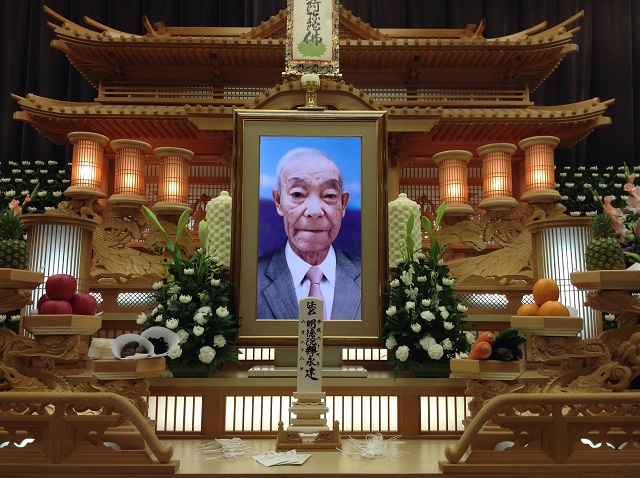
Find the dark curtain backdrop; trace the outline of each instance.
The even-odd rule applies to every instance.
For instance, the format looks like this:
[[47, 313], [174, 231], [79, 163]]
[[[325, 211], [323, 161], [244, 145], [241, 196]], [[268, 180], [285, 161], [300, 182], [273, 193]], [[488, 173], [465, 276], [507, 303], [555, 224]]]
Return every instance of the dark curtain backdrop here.
[[[616, 99], [606, 114], [612, 118], [613, 124], [596, 130], [585, 140], [567, 151], [557, 151], [558, 165], [640, 165], [640, 148], [634, 144], [640, 125], [640, 83], [634, 80], [640, 77], [640, 1], [632, 0], [342, 0], [342, 5], [373, 26], [381, 28], [462, 28], [470, 23], [478, 24], [484, 17], [488, 22], [483, 35], [488, 38], [511, 34], [547, 20], [551, 27], [583, 9], [586, 15], [579, 23], [581, 31], [574, 37], [580, 51], [567, 57], [559, 67], [531, 97], [536, 105], [559, 105], [598, 97], [603, 100]], [[24, 96], [29, 93], [60, 100], [91, 101], [98, 95], [69, 63], [61, 52], [50, 47], [53, 35], [43, 10], [45, 4], [60, 14], [82, 25], [84, 15], [118, 30], [144, 35], [141, 19], [144, 14], [153, 22], [162, 21], [171, 26], [255, 26], [286, 7], [286, 0], [47, 0], [1, 0], [0, 5], [0, 33], [2, 53], [0, 60], [0, 161], [41, 158], [67, 160], [69, 152], [43, 138], [30, 126], [11, 119], [18, 108], [10, 93]]]

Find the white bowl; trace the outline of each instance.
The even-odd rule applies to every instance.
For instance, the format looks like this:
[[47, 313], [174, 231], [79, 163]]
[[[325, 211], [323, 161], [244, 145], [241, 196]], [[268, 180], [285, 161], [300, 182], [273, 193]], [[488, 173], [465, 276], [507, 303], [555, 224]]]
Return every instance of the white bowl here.
[[179, 345], [180, 339], [178, 335], [174, 332], [162, 326], [153, 326], [143, 331], [141, 334], [142, 337], [147, 339], [152, 338], [163, 338], [168, 345], [167, 352], [160, 354], [156, 354], [153, 348], [153, 343], [152, 346], [151, 357], [166, 356], [169, 350]]
[[[114, 339], [111, 347], [115, 357], [119, 359], [128, 360], [142, 359], [150, 356], [153, 350], [153, 346], [149, 340], [137, 334], [122, 334]], [[121, 357], [121, 352], [125, 345], [131, 341], [135, 341], [146, 348], [150, 352], [145, 354], [137, 353], [132, 356], [126, 357]]]

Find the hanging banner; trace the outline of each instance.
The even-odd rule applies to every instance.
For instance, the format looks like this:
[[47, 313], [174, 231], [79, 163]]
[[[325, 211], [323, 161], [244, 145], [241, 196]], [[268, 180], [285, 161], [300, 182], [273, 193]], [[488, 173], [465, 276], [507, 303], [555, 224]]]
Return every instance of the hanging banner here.
[[307, 73], [314, 73], [322, 76], [331, 77], [340, 76], [338, 60], [339, 36], [339, 5], [337, 0], [287, 0], [287, 33], [285, 75], [292, 76], [300, 76]]

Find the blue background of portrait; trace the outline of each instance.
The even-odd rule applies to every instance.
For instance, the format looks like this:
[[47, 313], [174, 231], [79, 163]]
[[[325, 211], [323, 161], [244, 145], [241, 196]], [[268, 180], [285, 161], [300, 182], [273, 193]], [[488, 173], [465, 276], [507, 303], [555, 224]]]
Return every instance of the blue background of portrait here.
[[275, 185], [277, 163], [285, 153], [294, 148], [301, 147], [315, 148], [323, 152], [335, 162], [343, 174], [344, 188], [350, 195], [346, 213], [342, 221], [341, 229], [334, 243], [335, 247], [360, 257], [361, 251], [361, 137], [316, 137], [260, 136], [260, 176], [258, 242], [258, 257], [276, 250], [287, 240], [282, 217], [278, 215], [272, 196]]

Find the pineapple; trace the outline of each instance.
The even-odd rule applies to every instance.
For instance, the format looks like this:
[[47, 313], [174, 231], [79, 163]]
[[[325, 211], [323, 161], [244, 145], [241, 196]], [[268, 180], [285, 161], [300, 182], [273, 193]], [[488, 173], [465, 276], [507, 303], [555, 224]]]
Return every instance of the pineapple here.
[[25, 227], [21, 217], [8, 208], [0, 213], [0, 268], [27, 269], [28, 265], [28, 254], [26, 242], [24, 239]]
[[593, 219], [592, 228], [593, 237], [591, 242], [587, 245], [585, 255], [586, 267], [588, 271], [597, 270], [622, 270], [626, 269], [624, 253], [619, 243], [614, 236], [614, 232], [609, 215], [605, 213], [597, 214]]

